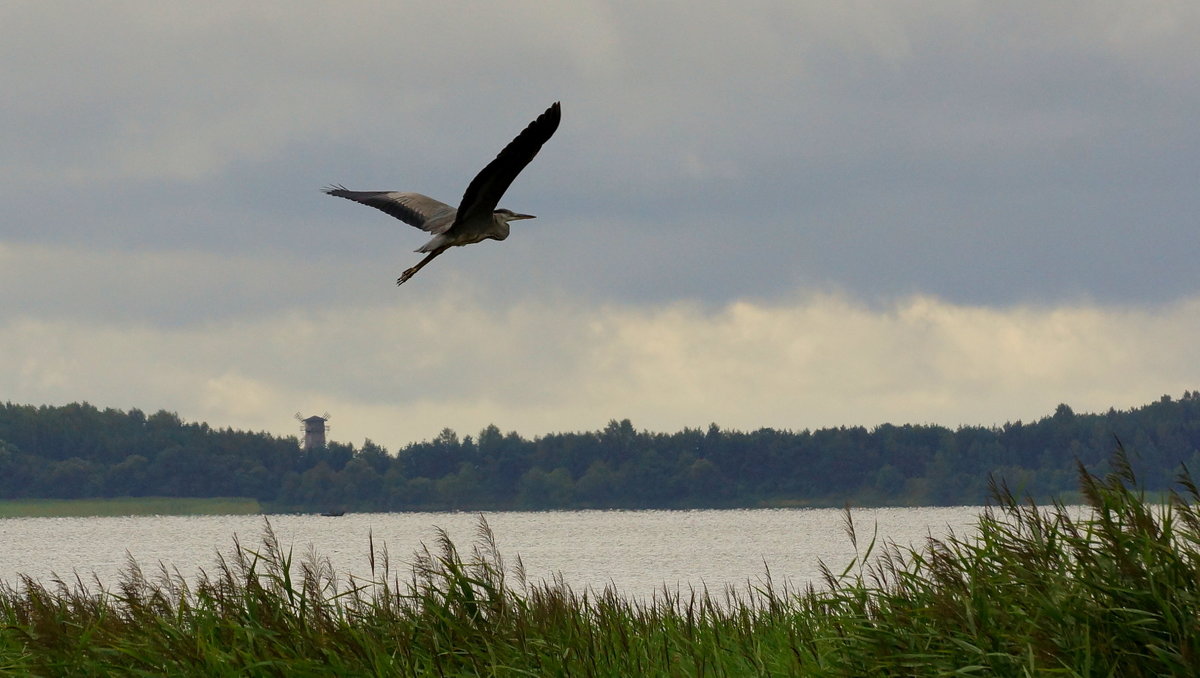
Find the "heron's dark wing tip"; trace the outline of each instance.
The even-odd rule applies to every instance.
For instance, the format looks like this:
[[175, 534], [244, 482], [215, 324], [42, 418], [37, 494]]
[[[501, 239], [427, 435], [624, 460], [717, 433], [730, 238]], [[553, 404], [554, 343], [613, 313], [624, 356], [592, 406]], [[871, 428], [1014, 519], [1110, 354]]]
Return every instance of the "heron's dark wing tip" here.
[[543, 142], [549, 138], [556, 131], [561, 119], [561, 102], [556, 101], [543, 113], [535, 123], [544, 122], [550, 126], [545, 135]]
[[555, 102], [524, 129], [470, 182], [460, 203], [456, 223], [480, 215], [490, 215], [507, 189], [516, 177], [533, 159], [558, 128], [561, 118], [561, 102]]

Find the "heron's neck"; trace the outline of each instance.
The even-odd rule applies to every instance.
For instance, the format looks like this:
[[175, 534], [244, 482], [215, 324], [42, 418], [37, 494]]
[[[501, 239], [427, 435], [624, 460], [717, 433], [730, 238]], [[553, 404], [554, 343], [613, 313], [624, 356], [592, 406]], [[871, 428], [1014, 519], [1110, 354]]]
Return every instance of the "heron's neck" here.
[[493, 214], [493, 222], [494, 226], [492, 230], [492, 238], [499, 240], [503, 240], [508, 237], [510, 230], [510, 225], [507, 219], [501, 215]]

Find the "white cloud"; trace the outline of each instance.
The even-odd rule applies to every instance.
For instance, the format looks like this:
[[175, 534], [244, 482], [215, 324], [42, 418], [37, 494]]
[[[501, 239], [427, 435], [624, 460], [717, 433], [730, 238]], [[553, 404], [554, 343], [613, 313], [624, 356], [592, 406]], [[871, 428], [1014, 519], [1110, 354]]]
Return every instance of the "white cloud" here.
[[744, 300], [717, 307], [675, 302], [652, 306], [583, 306], [563, 298], [526, 298], [498, 307], [450, 274], [444, 291], [430, 295], [396, 293], [387, 303], [253, 313], [171, 327], [94, 318], [39, 317], [35, 310], [0, 323], [0, 371], [7, 400], [52, 404], [84, 399], [98, 406], [174, 410], [189, 421], [294, 434], [293, 411], [333, 413], [333, 438], [358, 443], [366, 436], [391, 447], [434, 436], [443, 426], [471, 434], [490, 423], [528, 435], [564, 430], [595, 430], [612, 418], [630, 417], [638, 427], [667, 431], [714, 422], [728, 428], [801, 428], [886, 423], [993, 424], [1045, 416], [1061, 401], [1082, 412], [1129, 407], [1200, 386], [1200, 298], [1143, 310], [1093, 305], [997, 308], [956, 305], [930, 296], [913, 296], [877, 309], [836, 294], [800, 294], [775, 304]]

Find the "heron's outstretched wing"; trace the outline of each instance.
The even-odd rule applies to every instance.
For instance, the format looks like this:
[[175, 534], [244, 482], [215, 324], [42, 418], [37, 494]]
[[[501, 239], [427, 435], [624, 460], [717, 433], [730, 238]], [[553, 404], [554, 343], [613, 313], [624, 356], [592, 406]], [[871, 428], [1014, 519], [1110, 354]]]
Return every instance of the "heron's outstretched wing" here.
[[437, 234], [446, 231], [453, 222], [454, 208], [437, 200], [418, 193], [394, 192], [350, 191], [339, 185], [325, 188], [324, 192], [330, 195], [347, 199], [376, 208], [415, 227]]
[[531, 162], [542, 146], [554, 133], [559, 126], [561, 115], [560, 104], [556, 102], [531, 123], [512, 141], [471, 181], [464, 194], [457, 213], [455, 224], [485, 215], [489, 218], [505, 192], [520, 172]]

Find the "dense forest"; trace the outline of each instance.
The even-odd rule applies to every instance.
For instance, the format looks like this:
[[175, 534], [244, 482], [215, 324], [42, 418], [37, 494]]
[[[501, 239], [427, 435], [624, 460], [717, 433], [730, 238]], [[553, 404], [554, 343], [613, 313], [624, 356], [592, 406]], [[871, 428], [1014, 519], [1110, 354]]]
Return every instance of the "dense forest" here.
[[100, 409], [85, 403], [60, 406], [0, 405], [0, 499], [165, 496], [194, 497], [238, 496], [255, 498], [274, 511], [343, 509], [361, 511], [597, 508], [642, 508], [978, 504], [987, 501], [989, 477], [1001, 479], [1015, 492], [1037, 497], [1068, 496], [1077, 486], [1077, 462], [1101, 474], [1119, 441], [1148, 490], [1168, 488], [1183, 464], [1200, 469], [1200, 394], [1199, 390], [1126, 411], [1079, 415], [1065, 404], [1037, 422], [951, 429], [933, 425], [881, 425], [874, 428], [844, 427], [811, 431], [690, 429], [668, 434], [636, 430], [629, 420], [612, 421], [599, 432], [552, 434], [530, 439], [489, 426], [473, 437], [446, 429], [433, 440], [410, 444], [393, 453], [367, 439], [360, 447], [338, 443], [303, 451], [297, 439], [186, 423], [173, 413]]

